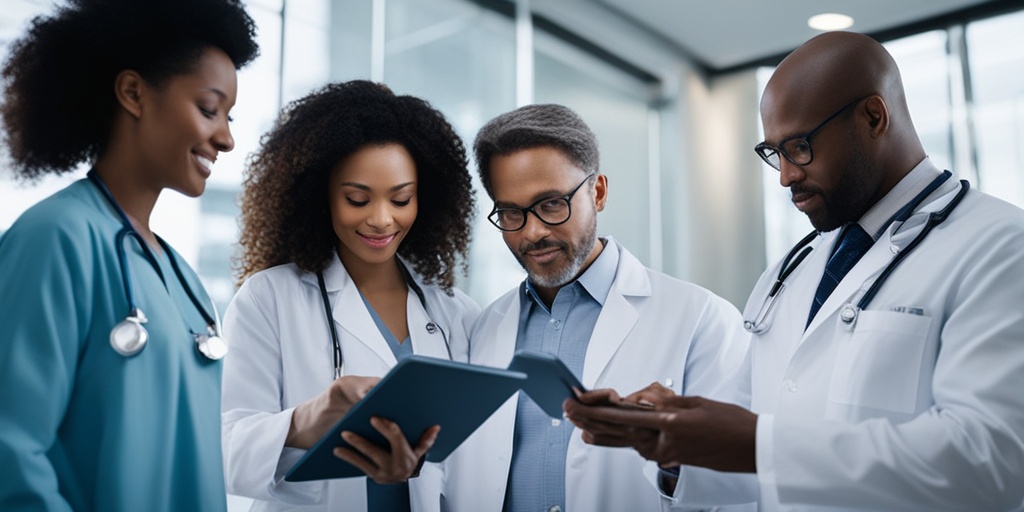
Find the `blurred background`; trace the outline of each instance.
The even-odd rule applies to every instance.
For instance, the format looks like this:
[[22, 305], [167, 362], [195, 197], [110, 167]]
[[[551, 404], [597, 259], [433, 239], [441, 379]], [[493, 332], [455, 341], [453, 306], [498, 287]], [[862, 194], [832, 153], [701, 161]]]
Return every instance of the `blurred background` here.
[[[167, 191], [154, 212], [153, 227], [187, 258], [223, 310], [235, 291], [231, 266], [238, 236], [237, 201], [246, 160], [283, 105], [328, 82], [364, 78], [387, 83], [395, 92], [422, 96], [447, 115], [469, 147], [479, 127], [493, 116], [527, 103], [557, 102], [577, 110], [595, 131], [601, 144], [602, 170], [610, 180], [609, 206], [599, 217], [599, 231], [619, 239], [647, 265], [707, 287], [741, 307], [766, 262], [779, 257], [811, 228], [805, 216], [792, 207], [775, 171], [764, 166], [751, 149], [761, 138], [757, 103], [766, 78], [785, 54], [819, 31], [837, 28], [867, 33], [884, 42], [900, 64], [915, 123], [933, 160], [983, 190], [1024, 207], [1024, 2], [1017, 0], [860, 0], [856, 2], [815, 0], [516, 0], [250, 0], [247, 5], [258, 26], [261, 57], [239, 74], [239, 99], [232, 113], [236, 149], [218, 160], [204, 196], [195, 200]], [[478, 184], [478, 209], [468, 272], [457, 285], [484, 306], [525, 276], [485, 217], [492, 204]], [[0, 233], [26, 208], [86, 172], [25, 187], [12, 179], [7, 159], [0, 159]], [[36, 15], [52, 11], [52, 0], [5, 0], [0, 15], [0, 57]], [[823, 13], [841, 14], [838, 25], [811, 28], [810, 17]]]

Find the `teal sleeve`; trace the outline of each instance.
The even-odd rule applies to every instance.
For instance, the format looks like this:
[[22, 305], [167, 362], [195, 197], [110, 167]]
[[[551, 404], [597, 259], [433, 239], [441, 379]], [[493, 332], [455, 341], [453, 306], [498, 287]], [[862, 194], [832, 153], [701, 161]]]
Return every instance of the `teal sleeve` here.
[[[54, 227], [52, 223], [37, 215], [37, 220], [24, 218], [0, 239], [0, 334], [0, 454], [0, 511], [71, 510], [61, 491], [52, 460], [57, 433], [65, 413], [74, 381], [80, 342], [87, 327], [90, 286], [86, 262], [93, 257], [73, 240], [75, 226]], [[77, 226], [86, 232], [77, 236], [88, 236], [86, 226]]]

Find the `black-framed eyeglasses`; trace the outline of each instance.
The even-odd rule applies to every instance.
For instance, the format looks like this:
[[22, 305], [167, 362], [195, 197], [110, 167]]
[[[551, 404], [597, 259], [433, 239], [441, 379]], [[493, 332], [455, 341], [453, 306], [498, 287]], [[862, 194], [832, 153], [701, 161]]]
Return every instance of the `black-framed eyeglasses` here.
[[541, 198], [525, 208], [506, 206], [500, 207], [496, 205], [488, 215], [488, 220], [499, 229], [503, 231], [517, 231], [525, 227], [528, 213], [532, 213], [543, 223], [550, 226], [560, 225], [568, 221], [571, 215], [571, 201], [574, 195], [594, 174], [590, 174], [568, 193], [562, 196]]
[[848, 103], [822, 121], [818, 126], [806, 133], [792, 136], [785, 139], [776, 146], [763, 142], [756, 145], [754, 151], [769, 165], [777, 170], [781, 170], [781, 160], [780, 154], [793, 164], [800, 166], [809, 165], [813, 159], [813, 154], [810, 139], [828, 123], [837, 117], [848, 109], [869, 96], [864, 96]]

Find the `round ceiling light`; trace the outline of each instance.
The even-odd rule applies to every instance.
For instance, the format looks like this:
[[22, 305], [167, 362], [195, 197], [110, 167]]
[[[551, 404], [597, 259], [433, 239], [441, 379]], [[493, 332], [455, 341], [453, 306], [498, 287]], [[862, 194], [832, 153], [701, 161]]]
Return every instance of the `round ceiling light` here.
[[808, 19], [808, 26], [813, 29], [821, 31], [829, 31], [846, 29], [853, 25], [854, 21], [852, 17], [846, 15], [835, 13], [824, 13], [813, 16]]

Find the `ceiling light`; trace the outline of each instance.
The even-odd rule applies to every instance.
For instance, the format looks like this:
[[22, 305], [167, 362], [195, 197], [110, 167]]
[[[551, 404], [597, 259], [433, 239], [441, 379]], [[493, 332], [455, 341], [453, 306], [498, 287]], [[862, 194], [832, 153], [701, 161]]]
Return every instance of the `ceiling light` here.
[[854, 21], [852, 17], [846, 15], [835, 13], [824, 13], [813, 16], [808, 19], [808, 26], [813, 29], [821, 31], [825, 31], [840, 30], [848, 28], [853, 25]]

